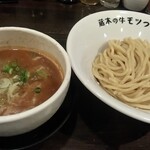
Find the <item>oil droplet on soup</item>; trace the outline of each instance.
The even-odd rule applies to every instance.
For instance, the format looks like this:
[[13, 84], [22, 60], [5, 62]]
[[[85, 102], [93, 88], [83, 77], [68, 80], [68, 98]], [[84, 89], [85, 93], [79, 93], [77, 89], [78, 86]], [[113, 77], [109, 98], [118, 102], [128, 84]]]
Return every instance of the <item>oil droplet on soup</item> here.
[[61, 84], [63, 80], [63, 72], [61, 67], [55, 59], [49, 56], [47, 58], [45, 55], [38, 51], [17, 48], [13, 49], [6, 48], [4, 49], [0, 49], [0, 115], [8, 115], [18, 113], [32, 108], [40, 104], [45, 101], [50, 97], [57, 91]]

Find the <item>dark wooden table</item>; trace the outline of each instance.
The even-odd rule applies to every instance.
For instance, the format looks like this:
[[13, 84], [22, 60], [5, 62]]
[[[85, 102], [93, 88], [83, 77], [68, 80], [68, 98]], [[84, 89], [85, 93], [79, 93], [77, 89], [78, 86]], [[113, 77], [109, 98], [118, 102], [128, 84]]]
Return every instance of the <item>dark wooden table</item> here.
[[[34, 143], [34, 146], [27, 148], [33, 150], [35, 149], [40, 150], [150, 150], [150, 128], [149, 124], [144, 123], [131, 118], [122, 114], [106, 105], [94, 96], [82, 85], [73, 72], [72, 71], [71, 87], [70, 85], [71, 93], [70, 100], [73, 101], [73, 106], [71, 106], [71, 111], [69, 119], [65, 123], [59, 130], [41, 142], [41, 138], [38, 144]], [[37, 30], [49, 35], [54, 38], [66, 49], [66, 42], [68, 34], [73, 25], [82, 18], [92, 13], [107, 10], [99, 4], [95, 6], [87, 6], [79, 2], [75, 4], [71, 5], [63, 4], [56, 0], [18, 0], [18, 3], [4, 4], [0, 4], [0, 26], [14, 26], [25, 27]], [[10, 145], [9, 140], [5, 139], [7, 144]], [[124, 9], [121, 5], [118, 9]], [[20, 139], [20, 141], [26, 140], [28, 139]]]

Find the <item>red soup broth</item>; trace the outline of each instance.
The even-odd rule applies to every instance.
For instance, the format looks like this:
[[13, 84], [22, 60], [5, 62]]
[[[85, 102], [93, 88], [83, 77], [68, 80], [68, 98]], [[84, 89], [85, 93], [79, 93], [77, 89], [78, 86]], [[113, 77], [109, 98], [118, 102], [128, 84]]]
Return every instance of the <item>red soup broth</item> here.
[[0, 48], [0, 114], [1, 116], [6, 115], [15, 114], [32, 108], [40, 104], [45, 101], [49, 98], [57, 91], [61, 84], [63, 80], [64, 76], [62, 69], [58, 61], [51, 56], [41, 52], [41, 51], [30, 50], [23, 48]]

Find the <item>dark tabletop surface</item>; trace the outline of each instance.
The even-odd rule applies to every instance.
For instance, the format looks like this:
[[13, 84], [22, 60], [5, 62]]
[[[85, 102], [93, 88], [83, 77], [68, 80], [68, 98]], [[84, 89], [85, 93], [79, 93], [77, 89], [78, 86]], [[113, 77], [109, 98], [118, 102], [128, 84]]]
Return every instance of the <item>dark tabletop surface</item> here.
[[[69, 99], [70, 108], [72, 108], [68, 111], [69, 119], [67, 114], [63, 122], [63, 126], [59, 127], [56, 133], [50, 136], [46, 135], [47, 138], [44, 140], [40, 139], [35, 142], [32, 147], [28, 147], [33, 144], [28, 145], [28, 144], [21, 147], [17, 147], [17, 145], [21, 141], [29, 140], [25, 138], [21, 139], [22, 137], [21, 135], [18, 141], [15, 141], [15, 147], [11, 147], [16, 149], [25, 147], [28, 149], [35, 150], [150, 150], [150, 128], [149, 124], [144, 123], [131, 118], [111, 108], [99, 100], [94, 96], [82, 85], [73, 72], [72, 71], [72, 76], [70, 89], [69, 94], [70, 94]], [[70, 5], [61, 3], [56, 0], [18, 0], [18, 3], [0, 4], [0, 26], [14, 26], [25, 27], [37, 30], [49, 35], [54, 38], [66, 49], [66, 42], [68, 34], [73, 25], [82, 18], [92, 13], [107, 10], [99, 4], [95, 6], [89, 6], [82, 4], [79, 2], [75, 4]], [[1, 140], [5, 140], [4, 145], [0, 144], [0, 147], [7, 149], [7, 145], [11, 149], [9, 137]], [[121, 5], [116, 9], [124, 9]], [[56, 124], [59, 123], [59, 118], [61, 115], [56, 120]], [[46, 129], [41, 132], [47, 132]], [[30, 139], [32, 144], [32, 137], [31, 139]], [[33, 141], [35, 137], [38, 139], [35, 135]]]

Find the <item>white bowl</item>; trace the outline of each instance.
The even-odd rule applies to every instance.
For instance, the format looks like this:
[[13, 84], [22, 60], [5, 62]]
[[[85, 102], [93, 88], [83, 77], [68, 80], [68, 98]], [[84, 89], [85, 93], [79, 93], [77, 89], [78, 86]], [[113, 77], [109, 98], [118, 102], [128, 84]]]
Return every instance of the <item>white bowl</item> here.
[[134, 108], [114, 98], [101, 88], [99, 86], [93, 76], [91, 70], [93, 61], [98, 52], [102, 50], [106, 43], [111, 39], [116, 39], [123, 40], [123, 38], [128, 37], [146, 39], [150, 41], [150, 16], [148, 15], [136, 12], [128, 11], [115, 10], [105, 11], [92, 14], [82, 19], [74, 25], [69, 34], [67, 40], [67, 51], [69, 55], [71, 61], [72, 67], [76, 75], [86, 88], [98, 98], [108, 105], [122, 113], [127, 115], [138, 120], [145, 122], [150, 123], [150, 111], [144, 111], [140, 109]]
[[21, 47], [32, 48], [41, 50], [46, 51], [56, 58], [61, 65], [64, 72], [64, 79], [61, 85], [54, 95], [38, 106], [26, 111], [12, 115], [4, 116], [0, 116], [0, 136], [9, 136], [16, 135], [28, 132], [38, 127], [44, 123], [52, 117], [56, 112], [59, 108], [63, 102], [68, 90], [70, 84], [71, 70], [71, 66], [68, 55], [67, 54], [63, 47], [54, 39], [47, 35], [37, 31], [30, 29], [23, 28], [17, 27], [1, 27], [0, 30], [0, 46], [16, 46]]
[[150, 0], [123, 0], [123, 6], [128, 9], [131, 10], [138, 11], [142, 11], [147, 5], [149, 1]]

